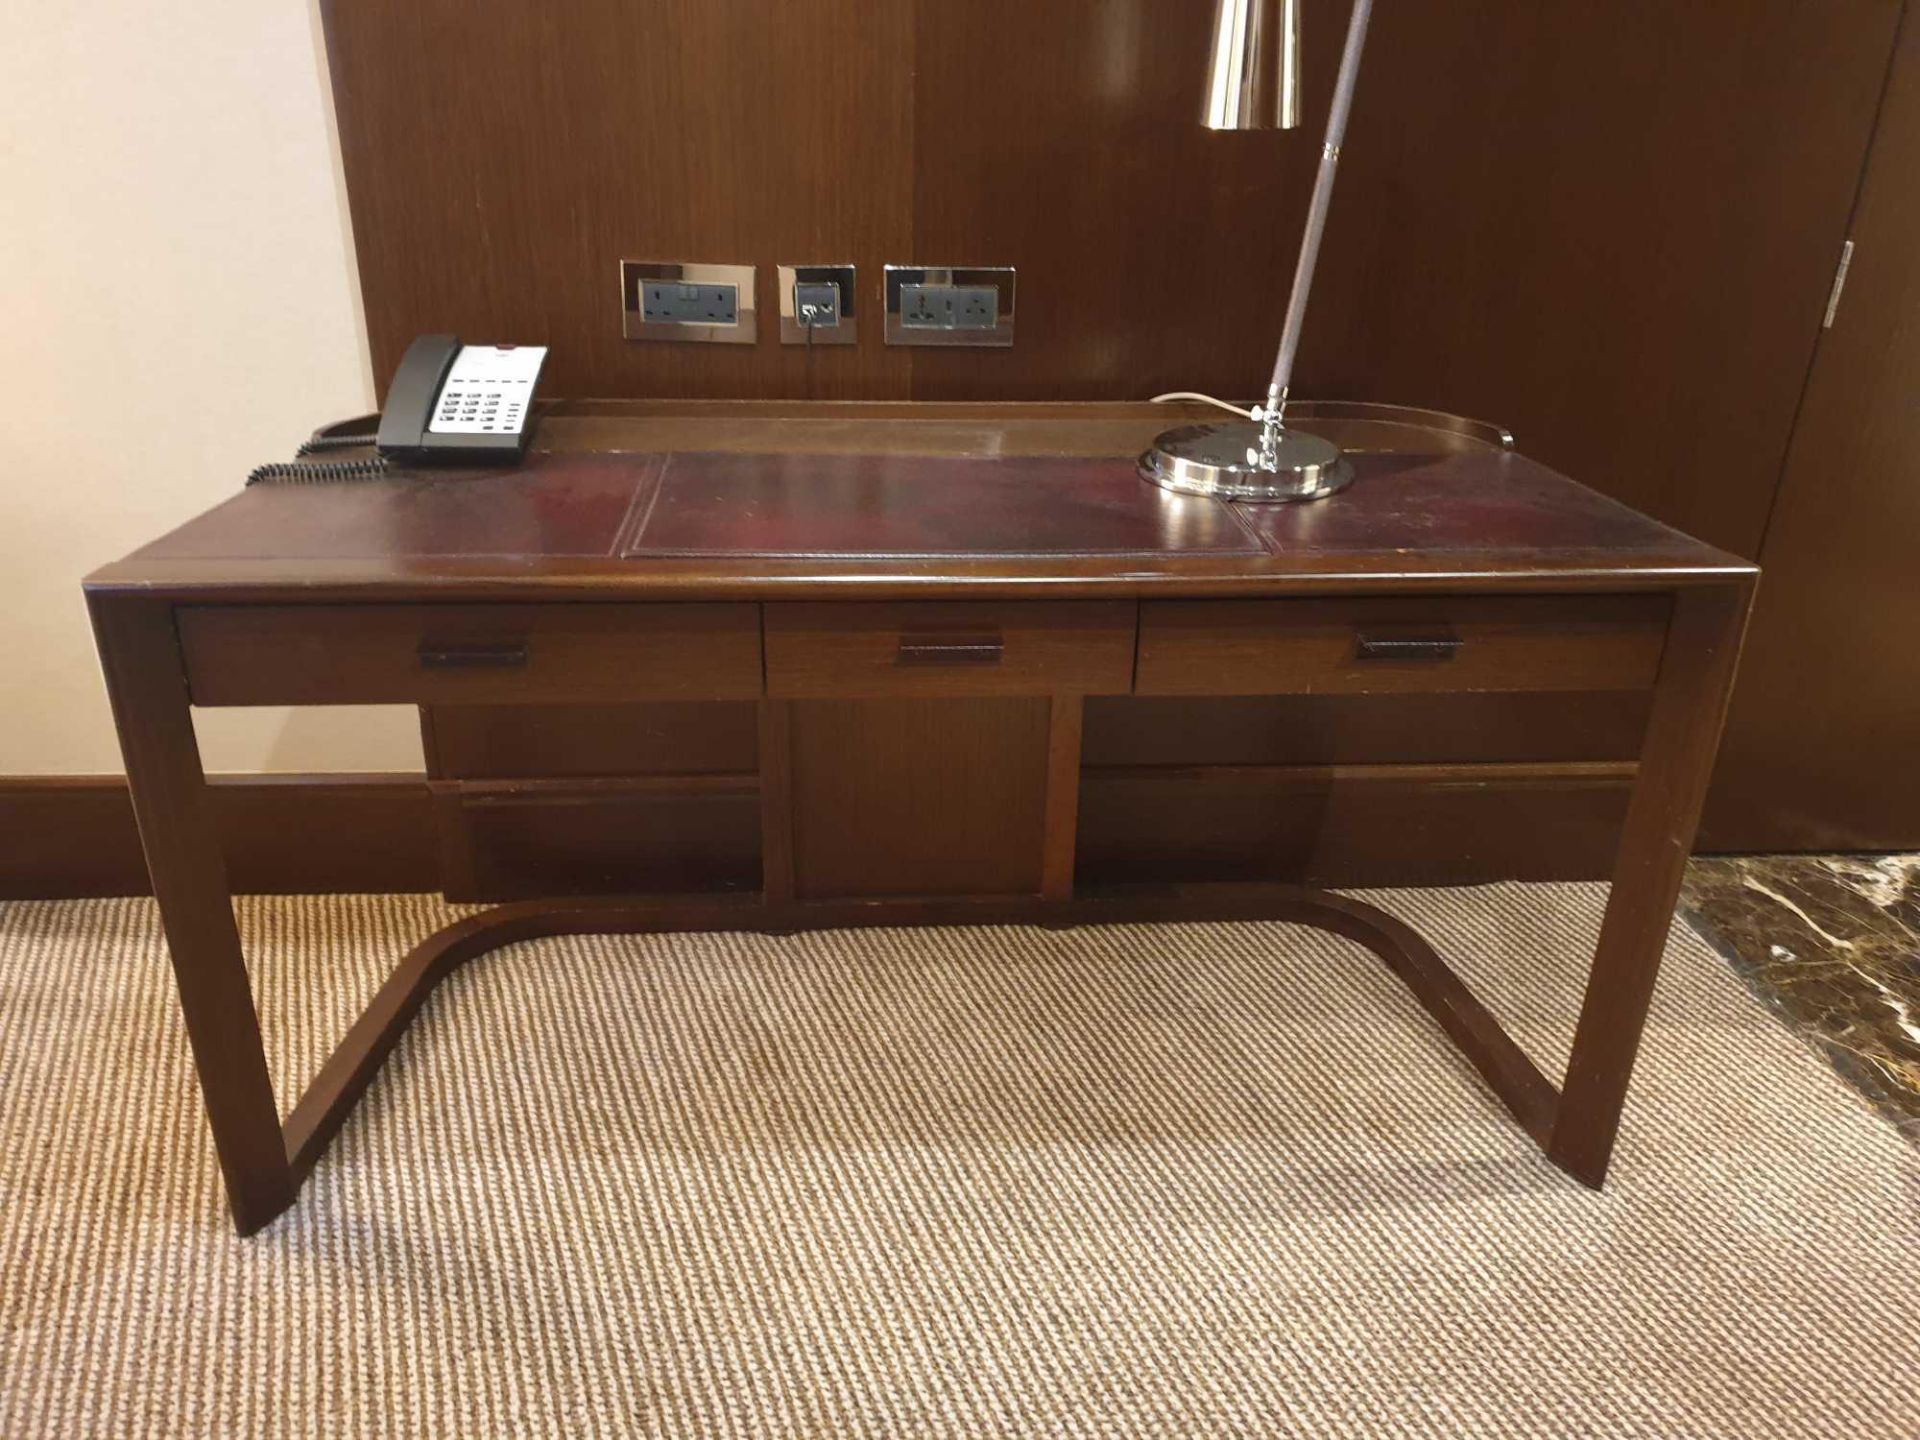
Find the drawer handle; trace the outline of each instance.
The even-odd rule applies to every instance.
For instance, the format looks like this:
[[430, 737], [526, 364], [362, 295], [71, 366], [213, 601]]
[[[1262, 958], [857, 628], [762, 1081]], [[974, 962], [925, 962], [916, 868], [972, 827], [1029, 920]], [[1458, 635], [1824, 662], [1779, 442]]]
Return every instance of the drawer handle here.
[[899, 641], [896, 663], [902, 666], [989, 666], [999, 664], [1003, 657], [1005, 643], [999, 634], [971, 635], [902, 634]]
[[424, 669], [504, 669], [525, 667], [529, 657], [528, 643], [524, 639], [500, 641], [445, 641], [423, 640], [418, 647], [419, 662]]
[[1390, 661], [1432, 663], [1448, 662], [1455, 658], [1463, 643], [1457, 635], [1446, 633], [1419, 636], [1399, 635], [1370, 635], [1363, 632], [1357, 636], [1355, 658], [1360, 661]]

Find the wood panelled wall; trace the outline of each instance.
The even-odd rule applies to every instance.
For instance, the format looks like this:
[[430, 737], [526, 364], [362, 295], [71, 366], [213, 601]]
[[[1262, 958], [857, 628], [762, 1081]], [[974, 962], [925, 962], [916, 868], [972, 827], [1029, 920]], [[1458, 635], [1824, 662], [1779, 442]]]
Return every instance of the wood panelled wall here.
[[[1196, 124], [1211, 12], [1209, 0], [807, 0], [526, 0], [477, 8], [467, 0], [328, 0], [325, 17], [376, 374], [384, 378], [413, 334], [433, 328], [553, 344], [548, 387], [564, 395], [1135, 399], [1175, 385], [1255, 395], [1270, 361], [1344, 20], [1346, 0], [1305, 0], [1310, 126], [1297, 133], [1210, 134]], [[1718, 544], [1756, 554], [1878, 102], [1899, 0], [1765, 0], [1688, 5], [1662, 0], [1387, 0], [1379, 6], [1302, 364], [1302, 392], [1434, 404], [1507, 422], [1530, 453]], [[805, 353], [764, 332], [757, 347], [639, 345], [620, 339], [615, 265], [622, 256], [756, 263], [792, 261], [855, 261], [872, 315], [884, 262], [1012, 264], [1019, 268], [1019, 338], [1010, 352], [888, 349], [871, 323], [858, 346]]]
[[[375, 374], [384, 381], [411, 336], [430, 329], [552, 345], [547, 390], [569, 396], [1002, 399], [1139, 398], [1173, 387], [1252, 397], [1265, 385], [1347, 9], [1346, 0], [1304, 0], [1309, 127], [1297, 133], [1210, 134], [1196, 123], [1212, 0], [499, 0], [322, 0]], [[1381, 0], [1301, 362], [1300, 393], [1429, 404], [1505, 422], [1528, 453], [1697, 535], [1750, 557], [1759, 554], [1883, 87], [1902, 0]], [[621, 339], [616, 266], [621, 257], [754, 263], [767, 307], [778, 262], [856, 262], [867, 321], [856, 347], [783, 348], [767, 324], [756, 347], [636, 344]], [[882, 264], [1017, 265], [1020, 327], [1012, 350], [890, 350], [877, 324]], [[1709, 834], [1729, 848], [1769, 844], [1768, 830], [1733, 826]]]

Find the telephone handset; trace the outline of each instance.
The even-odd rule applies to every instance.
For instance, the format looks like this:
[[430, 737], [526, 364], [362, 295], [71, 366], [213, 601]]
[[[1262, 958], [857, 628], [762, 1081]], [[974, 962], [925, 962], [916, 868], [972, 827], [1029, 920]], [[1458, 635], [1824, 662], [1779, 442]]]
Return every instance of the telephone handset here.
[[[323, 427], [299, 447], [295, 461], [258, 466], [247, 479], [248, 486], [264, 481], [320, 483], [381, 478], [391, 461], [411, 465], [515, 465], [524, 459], [533, 419], [533, 393], [547, 352], [544, 346], [464, 345], [452, 335], [424, 335], [412, 341], [389, 385], [382, 414]], [[346, 451], [362, 452], [352, 458], [316, 458]]]
[[410, 345], [390, 384], [375, 443], [381, 454], [390, 459], [419, 464], [519, 463], [527, 447], [535, 384], [547, 352], [544, 346], [464, 345], [453, 335], [420, 336]]

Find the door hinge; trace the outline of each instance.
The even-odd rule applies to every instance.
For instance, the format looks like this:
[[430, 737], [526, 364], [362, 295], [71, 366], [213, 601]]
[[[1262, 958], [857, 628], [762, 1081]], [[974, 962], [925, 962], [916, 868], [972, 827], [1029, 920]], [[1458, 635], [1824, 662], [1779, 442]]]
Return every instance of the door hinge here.
[[1843, 245], [1823, 321], [1823, 330], [1832, 328], [1845, 286], [1854, 250], [1854, 243], [1850, 238]]

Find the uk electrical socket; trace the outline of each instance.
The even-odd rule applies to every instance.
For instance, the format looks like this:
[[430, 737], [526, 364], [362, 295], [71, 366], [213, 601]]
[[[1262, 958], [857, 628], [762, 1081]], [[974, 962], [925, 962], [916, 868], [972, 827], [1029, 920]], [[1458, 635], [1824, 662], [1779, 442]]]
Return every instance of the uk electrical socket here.
[[889, 265], [884, 270], [885, 338], [888, 345], [1008, 347], [1014, 342], [1015, 272], [1012, 267], [917, 267]]
[[902, 326], [912, 328], [992, 332], [998, 321], [998, 290], [992, 286], [907, 284], [901, 286], [899, 315]]
[[649, 281], [644, 284], [642, 294], [642, 318], [648, 324], [735, 324], [738, 320], [738, 286], [730, 283], [706, 284], [671, 281]]
[[757, 338], [754, 267], [730, 264], [623, 260], [620, 265], [623, 335], [630, 340], [753, 344]]

